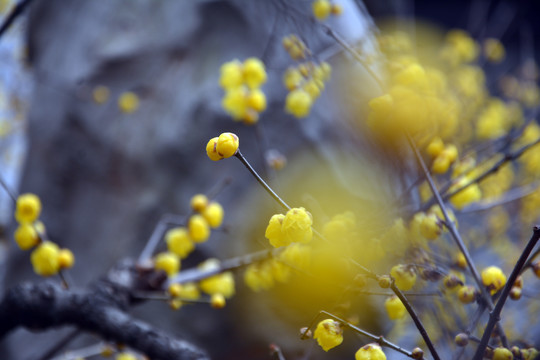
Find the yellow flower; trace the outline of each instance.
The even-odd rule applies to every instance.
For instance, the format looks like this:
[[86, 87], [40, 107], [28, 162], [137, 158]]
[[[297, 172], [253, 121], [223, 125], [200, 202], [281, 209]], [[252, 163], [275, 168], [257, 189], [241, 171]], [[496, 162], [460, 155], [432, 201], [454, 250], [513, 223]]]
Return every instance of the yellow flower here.
[[213, 201], [209, 203], [209, 204], [202, 214], [210, 226], [210, 227], [214, 228], [218, 228], [222, 223], [223, 219], [224, 211], [222, 207], [219, 203]]
[[123, 92], [118, 99], [118, 106], [121, 111], [128, 114], [134, 112], [138, 109], [139, 105], [139, 98], [135, 93], [131, 92]]
[[308, 116], [313, 102], [311, 97], [305, 90], [301, 89], [295, 89], [288, 94], [286, 98], [285, 110], [289, 113], [293, 115], [298, 118], [302, 118]]
[[208, 204], [208, 198], [203, 194], [197, 194], [192, 197], [190, 202], [191, 208], [195, 211], [199, 212], [203, 212], [206, 207]]
[[43, 276], [49, 276], [57, 274], [60, 268], [60, 266], [58, 258], [60, 250], [58, 246], [51, 242], [47, 241], [42, 243], [37, 247], [33, 251], [31, 255], [31, 262], [36, 273], [37, 274]]
[[134, 354], [127, 352], [123, 352], [116, 355], [115, 360], [137, 360], [137, 358]]
[[364, 346], [357, 351], [355, 355], [355, 360], [386, 360], [386, 357], [384, 353], [379, 345], [375, 343], [371, 343]]
[[19, 196], [16, 202], [15, 219], [20, 223], [31, 223], [35, 221], [39, 217], [41, 210], [41, 203], [39, 197], [36, 195], [31, 193], [27, 193]]
[[225, 132], [227, 133], [223, 133], [218, 137], [216, 149], [218, 154], [223, 158], [228, 158], [236, 154], [239, 147], [239, 139], [237, 135], [229, 132]]
[[442, 227], [437, 217], [434, 213], [431, 213], [425, 216], [424, 216], [420, 224], [419, 229], [422, 236], [429, 240], [434, 240], [438, 238], [442, 231]]
[[505, 286], [507, 278], [501, 269], [495, 266], [489, 266], [483, 270], [481, 274], [482, 282], [488, 289], [492, 295], [494, 294]]
[[14, 237], [17, 244], [22, 250], [27, 250], [35, 246], [39, 243], [39, 236], [33, 225], [28, 223], [23, 223], [19, 225], [14, 234]]
[[244, 281], [247, 286], [252, 290], [256, 292], [263, 290], [267, 290], [273, 287], [274, 283], [274, 280], [272, 272], [272, 268], [265, 262], [261, 263], [249, 265], [246, 270], [244, 274]]
[[332, 8], [332, 4], [327, 0], [315, 0], [312, 4], [312, 10], [315, 17], [319, 20], [324, 20], [331, 14]]
[[248, 94], [247, 99], [247, 105], [257, 112], [261, 112], [265, 110], [267, 106], [266, 97], [264, 93], [264, 92], [259, 89], [254, 89]]
[[216, 309], [220, 309], [226, 306], [226, 301], [225, 297], [221, 294], [217, 293], [212, 295], [211, 296], [210, 303], [212, 308]]
[[277, 248], [283, 246], [290, 244], [290, 240], [283, 235], [282, 229], [282, 225], [284, 218], [285, 220], [285, 215], [281, 214], [274, 214], [271, 218], [265, 232], [265, 236], [269, 241], [272, 246]]
[[73, 267], [74, 263], [75, 263], [75, 259], [74, 255], [71, 250], [67, 249], [61, 249], [59, 252], [58, 257], [59, 267], [62, 269], [67, 269]]
[[[450, 202], [459, 210], [460, 210], [471, 203], [475, 202], [481, 199], [482, 195], [480, 188], [477, 183], [473, 183], [466, 188], [461, 191], [450, 198]], [[452, 192], [452, 191], [468, 184], [470, 180], [466, 177], [462, 177], [456, 184], [451, 187], [449, 191]]]
[[167, 244], [168, 250], [178, 256], [182, 259], [186, 257], [193, 251], [195, 247], [192, 240], [189, 236], [188, 230], [184, 227], [179, 227], [168, 230], [165, 236], [165, 240]]
[[493, 352], [493, 360], [513, 360], [514, 357], [512, 353], [509, 349], [501, 347], [497, 347]]
[[497, 39], [493, 38], [487, 38], [484, 42], [484, 52], [485, 56], [490, 62], [497, 63], [501, 62], [505, 56], [505, 49], [501, 42]]
[[416, 274], [411, 267], [404, 265], [400, 264], [392, 267], [390, 274], [395, 280], [395, 284], [400, 290], [405, 291], [410, 290], [414, 285], [416, 281]]
[[299, 70], [300, 69], [298, 69], [294, 67], [289, 67], [285, 72], [283, 78], [283, 82], [286, 88], [290, 91], [294, 90], [294, 89], [298, 88], [303, 81], [303, 77]]
[[340, 323], [331, 319], [326, 319], [318, 323], [313, 336], [317, 341], [320, 346], [326, 351], [339, 345], [343, 342], [343, 330]]
[[473, 286], [467, 285], [466, 286], [462, 286], [458, 291], [458, 298], [462, 303], [467, 304], [471, 303], [476, 300], [477, 293], [475, 288]]
[[406, 313], [406, 309], [402, 302], [401, 301], [397, 296], [392, 296], [388, 298], [387, 298], [385, 302], [385, 308], [388, 315], [391, 320], [395, 320], [400, 319], [404, 317]]
[[209, 158], [214, 161], [217, 161], [222, 159], [222, 157], [218, 154], [217, 149], [217, 143], [218, 137], [213, 137], [215, 138], [210, 139], [207, 144], [206, 147], [206, 151]]
[[252, 89], [256, 88], [260, 86], [266, 82], [267, 76], [264, 64], [259, 58], [252, 58], [245, 59], [243, 67], [243, 77], [246, 84]]
[[169, 276], [174, 276], [180, 269], [180, 258], [175, 254], [171, 252], [162, 252], [164, 253], [157, 254], [154, 260], [154, 265], [156, 270], [163, 270]]
[[210, 234], [210, 230], [209, 225], [205, 218], [201, 215], [196, 214], [191, 216], [188, 221], [189, 236], [190, 236], [192, 240], [196, 243], [200, 243], [205, 241], [209, 238]]
[[287, 238], [289, 242], [309, 243], [312, 239], [312, 219], [311, 214], [302, 207], [300, 208], [293, 208], [288, 211], [283, 220], [282, 227], [282, 231], [283, 235]]
[[221, 87], [227, 90], [238, 87], [238, 86], [242, 85], [243, 79], [243, 72], [242, 63], [237, 60], [233, 60], [223, 64], [220, 69], [220, 73], [221, 73], [219, 82]]
[[311, 262], [311, 250], [310, 246], [305, 245], [298, 243], [293, 243], [288, 246], [285, 249], [279, 256], [279, 260], [280, 260], [286, 264], [290, 265], [302, 270], [307, 270]]
[[[200, 289], [210, 295], [216, 294], [220, 294], [227, 298], [232, 297], [235, 293], [235, 283], [233, 273], [229, 271], [220, 274], [209, 277], [200, 281]], [[207, 270], [218, 269], [220, 265], [218, 259], [209, 259], [198, 266], [202, 270]]]
[[238, 87], [227, 90], [222, 100], [222, 106], [228, 114], [232, 116], [234, 120], [243, 120], [246, 114], [248, 107], [248, 103], [247, 90], [243, 87]]

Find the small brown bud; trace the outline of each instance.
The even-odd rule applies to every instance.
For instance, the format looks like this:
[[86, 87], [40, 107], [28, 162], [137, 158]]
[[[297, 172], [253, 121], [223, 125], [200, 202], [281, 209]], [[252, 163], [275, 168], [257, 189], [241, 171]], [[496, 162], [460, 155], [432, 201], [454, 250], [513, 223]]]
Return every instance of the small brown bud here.
[[304, 327], [300, 329], [300, 335], [302, 340], [307, 339], [313, 338], [312, 337], [312, 331], [306, 327]]
[[467, 345], [469, 341], [469, 338], [467, 334], [463, 333], [458, 333], [460, 334], [457, 334], [454, 340], [456, 344], [457, 345], [463, 347]]
[[515, 286], [513, 287], [512, 287], [510, 291], [509, 296], [512, 300], [518, 300], [520, 299], [522, 295], [522, 291], [521, 288]]
[[387, 275], [383, 275], [379, 277], [378, 281], [381, 288], [389, 288], [391, 285], [391, 281], [392, 283], [390, 276]]
[[418, 360], [422, 359], [424, 354], [423, 350], [421, 348], [417, 347], [412, 350], [412, 358]]

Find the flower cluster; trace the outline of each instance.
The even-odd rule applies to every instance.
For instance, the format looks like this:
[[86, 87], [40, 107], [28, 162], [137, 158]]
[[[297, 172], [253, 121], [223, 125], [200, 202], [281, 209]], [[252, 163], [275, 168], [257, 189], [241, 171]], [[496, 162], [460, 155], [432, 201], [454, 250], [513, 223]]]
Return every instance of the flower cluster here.
[[260, 88], [267, 81], [267, 75], [264, 63], [259, 59], [251, 57], [245, 60], [243, 63], [238, 60], [234, 60], [226, 63], [221, 66], [220, 85], [226, 92], [222, 101], [222, 105], [226, 112], [233, 117], [234, 121], [242, 121], [248, 125], [255, 124], [259, 118], [259, 114], [266, 109], [266, 97], [264, 93]]
[[294, 67], [289, 67], [285, 72], [283, 78], [284, 85], [290, 91], [286, 98], [285, 109], [287, 112], [298, 118], [302, 118], [308, 116], [314, 103], [318, 98], [325, 87], [325, 83], [330, 79], [331, 71], [331, 66], [326, 62], [321, 62], [319, 65], [311, 61], [301, 63]]
[[219, 137], [215, 137], [209, 140], [206, 147], [206, 151], [208, 156], [211, 160], [216, 161], [231, 157], [237, 153], [239, 146], [239, 139], [237, 135], [229, 132], [225, 132], [227, 133], [222, 133]]
[[339, 15], [342, 13], [342, 9], [339, 4], [335, 4], [328, 0], [315, 0], [312, 4], [312, 8], [313, 14], [318, 20], [323, 21], [331, 15]]
[[167, 245], [168, 251], [157, 254], [154, 259], [154, 265], [156, 269], [164, 271], [169, 276], [173, 276], [180, 270], [181, 260], [187, 257], [195, 248], [196, 244], [205, 242], [210, 237], [211, 229], [220, 227], [223, 221], [224, 211], [222, 207], [218, 202], [209, 200], [205, 194], [197, 194], [192, 197], [190, 204], [193, 213], [189, 218], [187, 222], [187, 226], [181, 226], [170, 229], [165, 233], [165, 241]]
[[16, 203], [15, 218], [19, 224], [14, 234], [15, 241], [22, 250], [28, 250], [35, 247], [31, 254], [31, 261], [35, 273], [41, 276], [49, 276], [57, 274], [62, 269], [71, 268], [74, 264], [75, 259], [73, 253], [68, 249], [60, 249], [58, 245], [48, 240], [42, 240], [45, 233], [45, 227], [43, 223], [38, 220], [41, 210], [41, 202], [38, 196], [29, 192], [18, 197]]
[[265, 236], [270, 242], [271, 245], [276, 248], [288, 245], [294, 242], [301, 243], [309, 243], [312, 239], [313, 234], [312, 229], [312, 223], [313, 223], [311, 214], [302, 207], [298, 208], [293, 208], [288, 211], [287, 214], [277, 214], [272, 216], [266, 229]]

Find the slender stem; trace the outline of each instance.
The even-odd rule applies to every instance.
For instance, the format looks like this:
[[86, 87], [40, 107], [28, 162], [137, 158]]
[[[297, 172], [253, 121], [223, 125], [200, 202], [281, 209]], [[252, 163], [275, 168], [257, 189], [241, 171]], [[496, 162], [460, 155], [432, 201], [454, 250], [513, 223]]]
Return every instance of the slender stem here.
[[382, 82], [378, 76], [373, 72], [368, 64], [367, 64], [359, 53], [336, 33], [332, 28], [327, 25], [317, 21], [318, 24], [325, 29], [326, 33], [331, 37], [341, 46], [354, 57], [354, 59], [364, 66], [364, 68], [371, 76], [375, 81], [382, 91], [385, 88]]
[[245, 158], [239, 149], [235, 155], [250, 172], [263, 187], [272, 197], [275, 200], [287, 211], [292, 208], [274, 192], [270, 187], [259, 175]]
[[305, 330], [301, 336], [301, 339], [307, 339], [306, 333], [315, 325], [315, 322], [319, 319], [321, 315], [325, 315], [358, 333], [376, 342], [380, 345], [390, 348], [407, 356], [413, 358], [412, 352], [408, 351], [393, 343], [381, 336], [377, 336], [359, 328], [331, 313], [323, 310], [321, 310], [312, 320], [309, 326]]
[[[482, 297], [490, 311], [494, 308], [493, 302], [490, 295], [484, 287], [477, 269], [468, 250], [463, 241], [454, 223], [450, 218], [446, 209], [446, 207], [440, 193], [437, 189], [427, 167], [420, 154], [418, 149], [409, 134], [406, 134], [407, 139], [410, 146], [414, 153], [415, 157], [421, 168], [439, 207], [441, 210], [445, 219], [444, 223], [450, 232], [458, 247], [464, 255], [470, 271], [481, 293]], [[500, 335], [503, 345], [507, 346], [507, 341], [504, 332], [500, 329]]]
[[420, 319], [413, 308], [408, 300], [404, 295], [397, 287], [392, 279], [391, 285], [391, 289], [394, 293], [401, 301], [405, 307], [416, 326], [419, 332], [435, 360], [441, 360], [427, 332]]
[[0, 186], [2, 186], [8, 195], [12, 200], [12, 201], [16, 203], [17, 199], [17, 197], [15, 193], [11, 191], [11, 190], [5, 181], [4, 177], [0, 175]]
[[533, 234], [513, 269], [511, 274], [494, 309], [490, 313], [489, 320], [475, 354], [473, 360], [481, 360], [484, 352], [492, 333], [493, 329], [500, 320], [500, 315], [512, 287], [515, 281], [519, 275], [522, 268], [525, 264], [529, 256], [540, 238], [540, 227], [536, 225], [533, 229]]
[[16, 4], [14, 8], [13, 8], [0, 27], [0, 37], [5, 33], [16, 19], [23, 13], [26, 8], [33, 1], [31, 0], [23, 0]]
[[152, 254], [159, 243], [165, 232], [170, 224], [179, 224], [185, 221], [184, 217], [180, 217], [177, 215], [165, 214], [159, 221], [151, 235], [150, 239], [149, 239], [139, 257], [138, 262], [140, 264], [151, 258]]

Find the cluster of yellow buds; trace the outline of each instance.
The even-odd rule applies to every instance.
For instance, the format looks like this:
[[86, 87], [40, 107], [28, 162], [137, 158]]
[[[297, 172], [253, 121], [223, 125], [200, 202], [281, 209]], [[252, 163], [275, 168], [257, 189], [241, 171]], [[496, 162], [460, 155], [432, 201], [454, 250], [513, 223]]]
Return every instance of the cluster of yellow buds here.
[[[215, 308], [224, 308], [227, 299], [235, 295], [235, 280], [232, 272], [228, 271], [207, 278], [200, 281], [199, 286], [202, 291], [210, 295], [211, 306]], [[202, 270], [209, 270], [218, 269], [220, 265], [219, 259], [208, 259], [198, 266]]]
[[282, 214], [276, 214], [272, 216], [266, 229], [265, 236], [273, 247], [280, 247], [288, 245], [294, 242], [301, 243], [309, 243], [312, 239], [312, 215], [302, 207], [299, 208], [293, 208], [288, 211], [286, 215]]
[[257, 292], [270, 289], [277, 283], [284, 283], [288, 281], [291, 275], [291, 268], [278, 258], [272, 258], [261, 262], [250, 264], [246, 269], [244, 276], [244, 281], [247, 286], [254, 291]]
[[224, 214], [223, 208], [218, 202], [209, 200], [205, 194], [196, 194], [191, 199], [190, 203], [193, 213], [189, 218], [186, 226], [180, 226], [168, 230], [165, 235], [168, 251], [157, 254], [154, 260], [154, 264], [155, 268], [166, 272], [168, 276], [173, 276], [180, 270], [181, 260], [185, 258], [195, 249], [195, 245], [206, 241], [209, 237], [211, 233], [211, 229], [220, 227], [222, 223]]
[[170, 307], [174, 310], [180, 309], [185, 301], [195, 301], [199, 299], [201, 295], [197, 284], [192, 282], [188, 282], [183, 284], [173, 283], [169, 285], [168, 292], [172, 299], [169, 303]]
[[333, 15], [340, 15], [343, 11], [341, 6], [332, 2], [328, 0], [315, 0], [312, 4], [312, 8], [313, 14], [315, 18], [321, 21], [325, 20], [328, 16]]
[[219, 137], [215, 137], [209, 140], [206, 146], [206, 151], [208, 156], [211, 160], [216, 161], [231, 157], [237, 153], [239, 146], [239, 139], [237, 135], [229, 132], [225, 132], [227, 133], [222, 133]]
[[282, 44], [285, 50], [286, 50], [293, 60], [301, 60], [306, 58], [309, 53], [309, 49], [308, 49], [306, 44], [297, 36], [293, 34], [286, 36], [282, 39]]
[[286, 71], [283, 78], [284, 85], [290, 91], [286, 99], [285, 110], [289, 113], [298, 118], [302, 118], [309, 115], [312, 105], [319, 97], [331, 75], [331, 66], [326, 61], [319, 64], [309, 61], [301, 63], [295, 67], [289, 67]]
[[57, 274], [61, 269], [70, 268], [74, 265], [74, 254], [68, 249], [60, 249], [58, 245], [50, 241], [41, 241], [45, 231], [45, 225], [38, 220], [41, 210], [41, 202], [38, 196], [29, 192], [18, 197], [16, 203], [15, 218], [19, 225], [14, 234], [15, 241], [22, 250], [28, 250], [34, 248], [31, 255], [31, 263], [36, 274], [43, 276], [49, 276]]
[[255, 124], [259, 118], [259, 114], [266, 109], [266, 97], [264, 93], [260, 88], [267, 80], [267, 75], [264, 63], [260, 59], [252, 57], [245, 60], [243, 63], [238, 60], [234, 60], [226, 63], [221, 66], [220, 86], [226, 91], [222, 101], [222, 105], [226, 112], [232, 116], [235, 121], [242, 121], [248, 125]]

